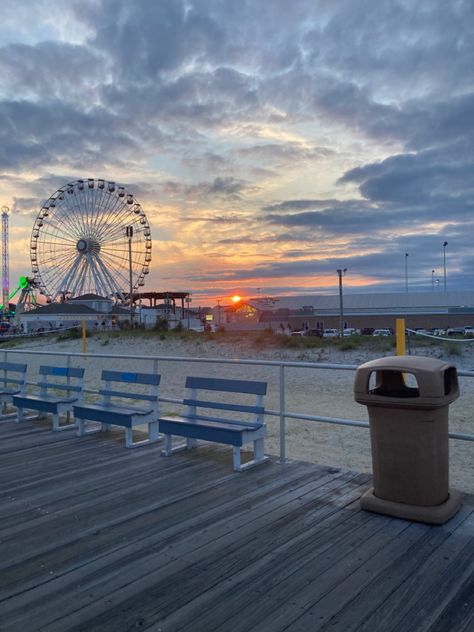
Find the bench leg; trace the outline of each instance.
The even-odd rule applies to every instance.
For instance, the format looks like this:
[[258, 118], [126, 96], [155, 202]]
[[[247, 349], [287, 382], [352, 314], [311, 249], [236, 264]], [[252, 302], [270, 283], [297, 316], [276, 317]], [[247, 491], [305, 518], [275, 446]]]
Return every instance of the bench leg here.
[[17, 410], [17, 415], [16, 422], [18, 423], [23, 421], [24, 417], [24, 409], [20, 407], [18, 407]]
[[190, 440], [195, 442], [190, 447], [188, 444], [188, 439], [184, 442], [175, 446], [172, 446], [172, 435], [164, 434], [164, 447], [160, 455], [167, 457], [171, 456], [171, 454], [191, 449], [193, 447], [195, 447], [196, 440]]
[[256, 462], [262, 462], [264, 459], [264, 439], [262, 438], [255, 441], [254, 442], [254, 457]]
[[76, 418], [76, 436], [81, 437], [85, 435], [86, 434], [85, 427], [85, 420]]
[[67, 423], [63, 425], [60, 425], [60, 417], [58, 412], [56, 413], [52, 413], [53, 425], [53, 431], [56, 432], [76, 428], [76, 424], [74, 423]]
[[159, 424], [158, 420], [153, 422], [148, 423], [149, 439], [150, 442], [155, 442], [160, 440], [161, 438], [159, 434]]
[[264, 455], [264, 438], [260, 438], [253, 442], [254, 446], [254, 458], [251, 460], [241, 465], [240, 454], [240, 448], [235, 446], [233, 448], [233, 461], [234, 471], [238, 471], [241, 472], [245, 470], [253, 467], [262, 463], [266, 462], [269, 458]]
[[164, 447], [162, 451], [162, 455], [167, 457], [171, 456], [172, 452], [172, 436], [168, 434], [164, 434]]
[[132, 428], [125, 427], [125, 446], [126, 448], [130, 448], [134, 447], [133, 440], [133, 435]]
[[240, 447], [238, 446], [233, 446], [233, 467], [234, 471], [241, 471], [241, 454]]

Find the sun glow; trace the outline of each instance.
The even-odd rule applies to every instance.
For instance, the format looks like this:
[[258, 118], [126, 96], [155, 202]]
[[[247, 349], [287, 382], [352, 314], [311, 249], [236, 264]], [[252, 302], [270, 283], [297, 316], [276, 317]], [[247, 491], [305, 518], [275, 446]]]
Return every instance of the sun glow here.
[[231, 299], [234, 304], [236, 304], [242, 300], [240, 296], [236, 295], [233, 295]]

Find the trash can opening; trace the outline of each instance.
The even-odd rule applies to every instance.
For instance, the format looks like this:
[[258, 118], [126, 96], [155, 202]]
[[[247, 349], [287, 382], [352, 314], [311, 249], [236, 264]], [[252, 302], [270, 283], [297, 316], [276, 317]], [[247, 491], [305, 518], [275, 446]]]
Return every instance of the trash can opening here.
[[375, 395], [399, 398], [410, 398], [419, 397], [420, 393], [417, 380], [415, 374], [394, 370], [380, 370], [371, 372], [369, 379], [369, 393]]
[[445, 370], [444, 377], [444, 394], [449, 395], [458, 391], [459, 386], [458, 385], [458, 378], [457, 371], [455, 367], [450, 367]]

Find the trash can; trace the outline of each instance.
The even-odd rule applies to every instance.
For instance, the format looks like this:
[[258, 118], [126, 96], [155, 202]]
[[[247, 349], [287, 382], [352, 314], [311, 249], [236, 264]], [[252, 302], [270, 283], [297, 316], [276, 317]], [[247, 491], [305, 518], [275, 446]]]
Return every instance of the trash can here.
[[449, 455], [448, 414], [449, 404], [459, 397], [459, 389], [456, 368], [446, 362], [430, 358], [414, 356], [396, 356], [378, 359], [361, 365], [356, 371], [354, 385], [354, 400], [368, 407], [373, 467], [373, 487], [360, 500], [363, 509], [407, 519], [435, 524], [443, 524], [460, 508], [462, 494], [449, 488]]

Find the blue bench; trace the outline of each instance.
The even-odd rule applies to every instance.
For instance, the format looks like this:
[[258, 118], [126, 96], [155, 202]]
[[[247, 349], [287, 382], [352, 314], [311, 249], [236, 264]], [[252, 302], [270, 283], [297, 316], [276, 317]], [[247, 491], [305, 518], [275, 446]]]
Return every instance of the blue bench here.
[[[266, 435], [266, 427], [263, 420], [264, 413], [263, 400], [268, 385], [263, 382], [197, 377], [187, 377], [185, 386], [188, 390], [187, 396], [182, 402], [187, 407], [183, 416], [175, 416], [159, 417], [159, 430], [165, 437], [163, 456], [169, 456], [174, 452], [195, 447], [198, 439], [233, 446], [233, 469], [240, 472], [268, 460], [264, 455], [264, 439]], [[254, 443], [254, 459], [241, 465], [241, 448], [245, 443]], [[172, 447], [172, 435], [186, 437], [185, 443]], [[216, 393], [226, 393], [228, 401], [230, 393], [236, 403], [218, 400]], [[248, 404], [249, 396], [255, 395], [254, 403]], [[206, 391], [205, 397], [200, 395], [200, 391]], [[214, 415], [213, 411], [217, 411], [218, 416]], [[241, 403], [244, 398], [246, 403]]]
[[0, 393], [1, 417], [7, 416], [6, 415], [7, 404], [12, 403], [14, 395], [26, 393], [26, 377], [27, 365], [23, 364], [6, 362], [0, 362]]
[[[161, 376], [155, 373], [138, 373], [103, 370], [102, 377], [105, 386], [99, 392], [103, 399], [96, 404], [82, 403], [74, 406], [74, 412], [77, 428], [77, 436], [83, 436], [91, 433], [108, 431], [111, 425], [125, 427], [126, 447], [131, 448], [155, 442], [161, 439], [158, 429], [158, 388]], [[148, 424], [148, 430], [149, 438], [141, 441], [133, 442], [133, 426]], [[129, 404], [117, 403], [117, 399], [125, 399], [132, 400], [140, 400], [146, 402], [146, 406], [140, 407]], [[100, 428], [87, 430], [85, 424], [86, 420], [97, 422], [101, 424]], [[132, 391], [129, 387], [138, 385], [148, 387], [148, 393], [137, 392], [136, 388]], [[111, 387], [119, 382], [120, 387], [127, 386], [127, 390], [115, 390]]]
[[[23, 394], [13, 395], [13, 405], [17, 407], [17, 423], [24, 420], [24, 409], [33, 410], [39, 412], [38, 419], [48, 413], [52, 415], [53, 423], [53, 431], [65, 430], [76, 427], [74, 423], [60, 424], [60, 415], [71, 412], [74, 403], [78, 402], [82, 396], [84, 369], [80, 368], [49, 366], [40, 366], [39, 372], [40, 380], [37, 384], [40, 390], [31, 394]], [[65, 395], [58, 395], [56, 391], [63, 391]]]

